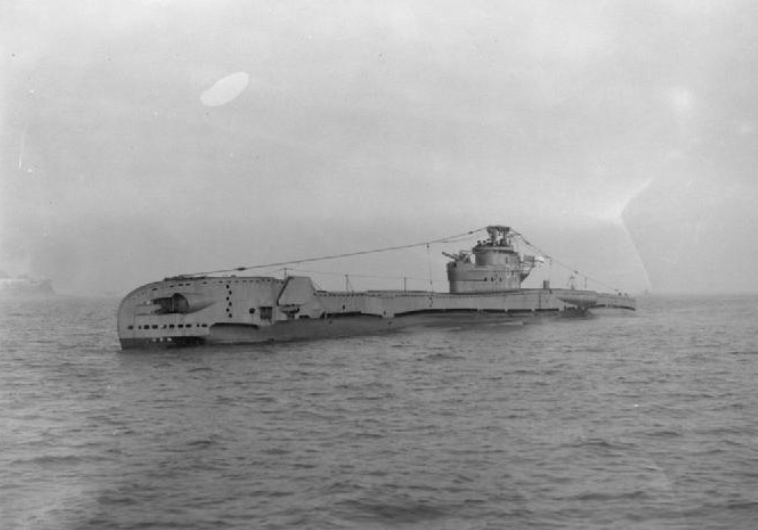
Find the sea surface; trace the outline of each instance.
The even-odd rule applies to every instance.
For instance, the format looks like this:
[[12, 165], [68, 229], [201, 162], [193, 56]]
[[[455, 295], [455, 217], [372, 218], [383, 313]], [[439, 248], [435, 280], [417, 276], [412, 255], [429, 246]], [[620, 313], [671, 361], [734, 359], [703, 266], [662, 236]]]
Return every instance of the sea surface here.
[[758, 527], [758, 296], [640, 298], [638, 312], [519, 325], [407, 330], [387, 335], [276, 345], [121, 352], [115, 332], [116, 299], [60, 297], [29, 300], [0, 300], [0, 529], [17, 529], [428, 529], [753, 529]]

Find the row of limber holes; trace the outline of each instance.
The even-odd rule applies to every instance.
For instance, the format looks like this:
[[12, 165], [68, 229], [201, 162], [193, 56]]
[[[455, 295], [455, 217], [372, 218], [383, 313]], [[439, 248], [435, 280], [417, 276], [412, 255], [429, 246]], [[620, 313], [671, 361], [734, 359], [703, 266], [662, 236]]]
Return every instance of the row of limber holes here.
[[[164, 324], [161, 329], [174, 329], [175, 327], [182, 328], [191, 328], [194, 326], [191, 324], [180, 324], [176, 325], [172, 324]], [[136, 329], [159, 329], [159, 326], [156, 324], [151, 325], [138, 325]], [[195, 327], [208, 327], [208, 325], [204, 323], [203, 324], [197, 323], [199, 324], [195, 324]], [[134, 325], [129, 325], [128, 328], [130, 330], [134, 329]]]
[[[242, 279], [229, 281], [225, 280], [219, 280], [215, 282], [203, 281], [201, 283], [202, 285], [206, 285], [210, 283], [226, 284], [227, 289], [230, 283], [236, 284], [245, 283], [278, 282], [282, 281], [274, 278], [256, 278], [254, 279]], [[197, 282], [193, 284], [194, 283], [187, 283], [169, 284], [167, 288], [183, 287], [185, 286], [190, 287], [196, 285]], [[159, 289], [158, 287], [154, 287], [150, 290], [155, 291]]]

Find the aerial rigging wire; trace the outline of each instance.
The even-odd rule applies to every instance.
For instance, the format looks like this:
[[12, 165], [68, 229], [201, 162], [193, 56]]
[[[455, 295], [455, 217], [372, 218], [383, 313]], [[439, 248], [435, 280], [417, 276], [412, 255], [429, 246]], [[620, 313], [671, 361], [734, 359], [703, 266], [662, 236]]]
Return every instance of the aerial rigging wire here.
[[[235, 268], [183, 274], [166, 279], [178, 279], [244, 271], [248, 270], [263, 269], [338, 259], [363, 255], [421, 247], [427, 247], [427, 256], [429, 260], [429, 248], [431, 244], [451, 243], [468, 237], [479, 232], [487, 231], [487, 227], [481, 227], [463, 233], [422, 242], [410, 244], [393, 246], [354, 252], [315, 257], [270, 263], [236, 267]], [[585, 278], [585, 284], [588, 279], [600, 285], [620, 293], [620, 290], [608, 284], [587, 275], [553, 257], [532, 243], [516, 230], [511, 229], [511, 233], [522, 241], [525, 246], [537, 252], [543, 257], [549, 260], [551, 268], [553, 262], [563, 267], [574, 274]], [[431, 261], [428, 281], [432, 287]]]
[[459, 234], [417, 243], [373, 249], [355, 252], [323, 256], [279, 262], [246, 266], [242, 266], [234, 268], [184, 274], [173, 277], [171, 279], [191, 278], [192, 277], [235, 272], [240, 272], [248, 270], [278, 267], [288, 265], [330, 260], [369, 254], [407, 249], [411, 248], [428, 246], [432, 244], [456, 242], [458, 240], [486, 230], [486, 226]]
[[564, 263], [548, 254], [525, 238], [522, 234], [514, 230], [513, 231], [514, 235], [520, 238], [523, 243], [528, 247], [537, 252], [543, 257], [550, 260], [550, 266], [554, 262], [576, 275], [585, 277], [585, 288], [586, 286], [586, 280], [590, 280], [602, 286], [620, 293], [620, 290], [615, 287], [590, 276], [579, 271], [565, 263]]

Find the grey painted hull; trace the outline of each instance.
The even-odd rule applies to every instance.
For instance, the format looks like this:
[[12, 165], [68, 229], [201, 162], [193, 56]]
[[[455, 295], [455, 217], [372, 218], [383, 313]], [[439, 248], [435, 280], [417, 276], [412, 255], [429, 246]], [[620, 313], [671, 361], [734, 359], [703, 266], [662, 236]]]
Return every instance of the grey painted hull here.
[[201, 345], [236, 345], [317, 340], [384, 334], [411, 328], [436, 327], [447, 328], [493, 325], [511, 326], [534, 322], [540, 319], [585, 316], [587, 311], [549, 309], [534, 311], [528, 310], [520, 311], [516, 310], [492, 312], [472, 311], [436, 311], [402, 315], [391, 318], [365, 315], [348, 315], [335, 318], [303, 319], [281, 322], [271, 326], [261, 327], [250, 324], [232, 324], [220, 323], [212, 326], [206, 336], [180, 336], [168, 337], [158, 340], [151, 338], [121, 338], [122, 349], [138, 349], [196, 346]]
[[626, 295], [571, 289], [551, 289], [546, 282], [542, 289], [522, 288], [522, 282], [536, 264], [535, 256], [523, 257], [514, 249], [513, 239], [517, 236], [508, 226], [493, 225], [486, 228], [489, 238], [476, 244], [469, 253], [445, 254], [453, 260], [447, 264], [449, 292], [404, 291], [330, 292], [316, 289], [310, 277], [290, 276], [283, 279], [268, 277], [182, 275], [145, 285], [129, 293], [120, 304], [117, 323], [122, 348], [203, 344], [240, 344], [315, 339], [379, 333], [419, 325], [464, 325], [491, 320], [507, 322], [524, 315], [581, 313], [594, 308], [609, 307], [635, 310], [635, 301]]
[[626, 296], [568, 289], [518, 289], [499, 292], [454, 294], [446, 293], [387, 291], [334, 293], [313, 290], [309, 279], [301, 277], [284, 280], [256, 277], [252, 278], [221, 278], [155, 282], [136, 289], [122, 301], [118, 315], [118, 332], [122, 348], [182, 346], [202, 344], [249, 344], [330, 338], [382, 333], [415, 326], [462, 326], [490, 322], [506, 324], [537, 316], [570, 315], [601, 307], [634, 309], [634, 301]]

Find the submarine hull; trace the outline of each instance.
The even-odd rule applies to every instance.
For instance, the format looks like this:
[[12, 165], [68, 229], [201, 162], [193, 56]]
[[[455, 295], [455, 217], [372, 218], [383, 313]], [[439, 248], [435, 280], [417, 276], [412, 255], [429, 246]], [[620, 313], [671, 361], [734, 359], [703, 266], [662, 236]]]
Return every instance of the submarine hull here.
[[572, 316], [599, 307], [634, 309], [636, 304], [630, 297], [567, 289], [517, 289], [495, 292], [455, 294], [446, 293], [391, 291], [345, 292], [316, 291], [309, 277], [291, 277], [284, 279], [258, 277], [185, 278], [180, 281], [165, 280], [138, 288], [126, 297], [119, 308], [118, 329], [122, 349], [224, 344], [249, 344], [308, 340], [383, 333], [416, 326], [434, 326], [447, 327], [495, 324], [511, 325], [533, 320], [537, 317]]

